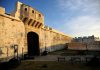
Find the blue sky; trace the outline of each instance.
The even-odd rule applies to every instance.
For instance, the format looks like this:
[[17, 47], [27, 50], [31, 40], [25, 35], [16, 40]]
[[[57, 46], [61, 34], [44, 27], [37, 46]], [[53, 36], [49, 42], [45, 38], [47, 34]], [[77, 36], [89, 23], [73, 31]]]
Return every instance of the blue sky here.
[[[24, 3], [31, 6], [44, 14], [45, 20], [45, 25], [47, 25], [56, 29], [66, 34], [73, 36], [85, 36], [92, 35], [99, 36], [100, 38], [100, 9], [99, 11], [100, 7], [100, 0], [18, 0], [21, 1], [23, 3]], [[6, 12], [8, 13], [12, 11], [13, 9], [14, 11], [15, 4], [17, 0], [0, 0], [0, 6], [4, 7], [5, 9], [6, 7]]]

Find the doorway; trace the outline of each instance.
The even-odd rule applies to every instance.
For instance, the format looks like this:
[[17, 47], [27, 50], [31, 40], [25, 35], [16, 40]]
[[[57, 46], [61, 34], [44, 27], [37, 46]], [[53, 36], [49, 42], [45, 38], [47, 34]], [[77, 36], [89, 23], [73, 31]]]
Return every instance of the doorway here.
[[29, 56], [33, 56], [40, 55], [39, 42], [39, 37], [37, 33], [33, 32], [29, 32], [27, 35], [27, 39], [28, 49], [28, 54]]

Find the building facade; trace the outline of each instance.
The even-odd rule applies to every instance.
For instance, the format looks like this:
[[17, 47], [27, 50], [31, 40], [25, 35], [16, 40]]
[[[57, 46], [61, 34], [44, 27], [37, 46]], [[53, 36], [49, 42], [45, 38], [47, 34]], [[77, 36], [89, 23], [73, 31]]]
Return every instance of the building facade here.
[[88, 36], [87, 38], [87, 36], [81, 37], [77, 37], [73, 38], [73, 41], [83, 43], [90, 43], [96, 41], [100, 41], [100, 38], [99, 37], [95, 37], [93, 34], [92, 36]]
[[82, 50], [95, 50], [100, 51], [100, 41], [99, 37], [96, 37], [93, 35], [91, 36], [85, 37], [87, 36], [83, 37], [77, 37], [73, 38], [72, 42], [69, 44], [69, 49]]
[[[16, 7], [14, 11], [9, 15], [5, 14], [5, 9], [0, 7], [0, 49], [1, 55], [0, 53], [0, 58], [6, 57], [10, 57], [10, 56], [18, 54], [19, 55], [26, 53], [29, 55], [40, 55], [43, 51], [47, 50], [49, 52], [61, 49], [65, 47], [67, 42], [68, 43], [71, 42], [71, 37], [60, 32], [50, 27], [44, 25], [44, 17], [42, 13], [31, 7], [20, 2], [17, 2], [16, 5]], [[17, 52], [14, 50], [18, 50]], [[17, 45], [17, 49], [16, 47]]]

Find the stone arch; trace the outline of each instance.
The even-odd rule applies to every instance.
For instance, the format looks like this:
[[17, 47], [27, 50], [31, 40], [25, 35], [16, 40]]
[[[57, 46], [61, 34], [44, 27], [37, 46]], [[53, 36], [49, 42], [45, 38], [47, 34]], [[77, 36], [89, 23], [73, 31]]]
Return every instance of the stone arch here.
[[28, 50], [28, 54], [29, 56], [33, 56], [40, 55], [39, 40], [39, 37], [37, 33], [33, 32], [28, 32], [27, 36], [27, 40]]

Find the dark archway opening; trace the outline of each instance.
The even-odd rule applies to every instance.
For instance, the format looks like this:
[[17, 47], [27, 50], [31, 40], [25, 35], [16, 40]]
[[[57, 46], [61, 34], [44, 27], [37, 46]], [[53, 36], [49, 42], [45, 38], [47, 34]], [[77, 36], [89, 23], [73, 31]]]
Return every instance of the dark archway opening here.
[[27, 38], [28, 48], [28, 54], [29, 56], [33, 56], [40, 55], [39, 40], [39, 38], [38, 34], [37, 34], [34, 32], [30, 32], [27, 34]]

